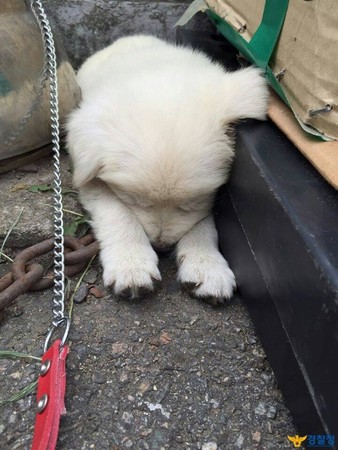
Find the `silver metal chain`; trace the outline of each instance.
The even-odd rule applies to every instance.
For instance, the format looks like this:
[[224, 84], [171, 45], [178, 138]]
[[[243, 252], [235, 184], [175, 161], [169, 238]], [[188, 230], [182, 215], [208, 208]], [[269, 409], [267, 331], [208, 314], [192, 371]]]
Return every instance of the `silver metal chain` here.
[[65, 292], [64, 259], [63, 207], [62, 198], [60, 158], [59, 123], [58, 100], [57, 67], [55, 48], [53, 34], [47, 17], [44, 10], [41, 0], [31, 0], [31, 8], [38, 22], [43, 40], [45, 66], [49, 77], [50, 102], [51, 122], [51, 129], [53, 152], [53, 162], [54, 184], [53, 188], [54, 208], [54, 280], [53, 315], [52, 326], [47, 335], [45, 345], [45, 350], [47, 349], [52, 335], [56, 328], [65, 327], [61, 345], [65, 343], [68, 334], [70, 323], [70, 319], [64, 314]]

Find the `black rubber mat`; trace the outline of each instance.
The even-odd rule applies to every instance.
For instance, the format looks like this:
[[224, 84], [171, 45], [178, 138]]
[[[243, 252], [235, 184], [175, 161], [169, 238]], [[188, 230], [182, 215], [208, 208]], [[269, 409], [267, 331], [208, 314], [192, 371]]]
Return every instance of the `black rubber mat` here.
[[[338, 193], [319, 174], [272, 122], [247, 121], [236, 127], [236, 157], [229, 183], [220, 190], [215, 210], [220, 246], [236, 275], [240, 294], [247, 306], [277, 379], [300, 433], [313, 435], [322, 433], [338, 435]], [[180, 29], [177, 36], [178, 42], [200, 48], [233, 69], [237, 64], [236, 50], [221, 37]]]

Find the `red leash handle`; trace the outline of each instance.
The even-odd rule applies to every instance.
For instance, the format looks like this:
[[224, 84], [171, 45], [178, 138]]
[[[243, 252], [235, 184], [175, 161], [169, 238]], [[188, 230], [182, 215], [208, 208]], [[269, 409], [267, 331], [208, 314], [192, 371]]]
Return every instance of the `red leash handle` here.
[[37, 412], [36, 416], [34, 434], [31, 450], [55, 450], [59, 430], [60, 416], [66, 413], [64, 401], [66, 384], [66, 359], [69, 349], [67, 345], [61, 346], [61, 340], [56, 340], [50, 348], [44, 353], [38, 382], [37, 399]]

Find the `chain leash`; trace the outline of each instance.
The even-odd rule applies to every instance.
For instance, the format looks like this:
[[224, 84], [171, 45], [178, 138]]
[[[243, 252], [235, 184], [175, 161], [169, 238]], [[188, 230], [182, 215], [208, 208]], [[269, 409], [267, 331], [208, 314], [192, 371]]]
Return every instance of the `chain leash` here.
[[53, 316], [52, 325], [47, 335], [44, 347], [44, 352], [48, 348], [53, 332], [60, 327], [66, 327], [62, 338], [61, 345], [65, 344], [68, 335], [70, 324], [70, 319], [64, 314], [65, 292], [64, 259], [63, 213], [61, 184], [60, 161], [59, 122], [58, 101], [57, 66], [55, 48], [53, 34], [42, 4], [41, 0], [31, 0], [31, 7], [40, 28], [43, 42], [45, 67], [49, 78], [50, 102], [52, 144], [53, 150], [53, 164], [54, 184], [53, 188], [54, 210], [54, 277]]

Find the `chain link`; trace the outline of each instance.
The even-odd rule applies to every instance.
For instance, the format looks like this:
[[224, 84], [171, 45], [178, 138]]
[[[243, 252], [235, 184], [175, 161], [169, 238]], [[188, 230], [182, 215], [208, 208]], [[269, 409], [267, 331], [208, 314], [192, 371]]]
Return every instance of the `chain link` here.
[[[4, 308], [11, 303], [17, 298], [28, 291], [36, 291], [46, 289], [53, 286], [54, 272], [45, 273], [44, 268], [34, 260], [44, 255], [48, 255], [53, 249], [54, 239], [51, 238], [31, 246], [19, 252], [15, 257], [10, 272], [0, 278], [0, 310]], [[89, 234], [80, 239], [68, 236], [65, 237], [65, 275], [70, 278], [80, 272], [94, 256], [98, 254], [99, 250], [98, 242], [94, 240], [93, 235]]]
[[41, 0], [31, 0], [31, 8], [36, 18], [40, 28], [43, 39], [44, 55], [45, 62], [49, 78], [50, 101], [51, 123], [51, 131], [53, 148], [54, 198], [54, 276], [53, 319], [52, 324], [54, 328], [65, 325], [67, 318], [64, 313], [65, 289], [64, 264], [64, 246], [63, 223], [63, 213], [61, 183], [60, 160], [59, 124], [58, 101], [57, 68], [55, 47], [54, 43], [53, 34], [42, 4]]

